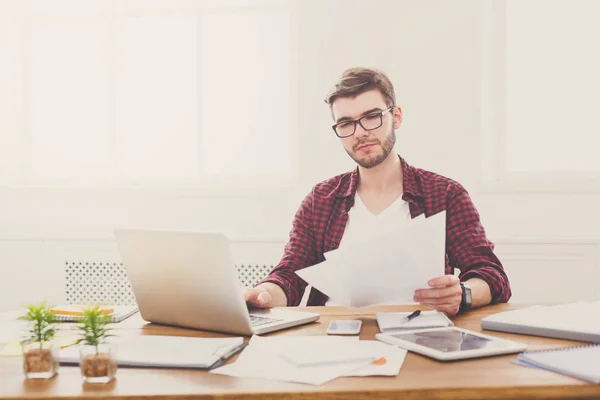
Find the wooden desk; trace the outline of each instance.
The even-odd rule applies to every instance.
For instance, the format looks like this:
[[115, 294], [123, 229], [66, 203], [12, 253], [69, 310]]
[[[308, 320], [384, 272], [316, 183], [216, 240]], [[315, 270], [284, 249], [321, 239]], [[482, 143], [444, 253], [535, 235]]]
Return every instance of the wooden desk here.
[[[78, 367], [61, 366], [59, 375], [50, 380], [24, 380], [20, 357], [0, 357], [0, 399], [60, 398], [122, 398], [152, 400], [172, 397], [192, 399], [345, 399], [459, 399], [486, 398], [490, 399], [561, 398], [600, 398], [600, 385], [594, 385], [572, 378], [554, 373], [515, 365], [509, 362], [517, 357], [513, 355], [443, 363], [409, 352], [398, 376], [392, 377], [339, 378], [321, 386], [317, 386], [253, 379], [245, 379], [209, 374], [204, 371], [119, 368], [116, 381], [103, 385], [82, 385]], [[316, 323], [280, 332], [273, 335], [323, 335], [330, 319], [359, 318], [363, 320], [361, 339], [373, 339], [378, 330], [373, 311], [396, 311], [413, 309], [412, 307], [380, 307], [367, 312], [353, 311], [340, 307], [319, 307], [310, 309], [321, 313], [321, 319]], [[137, 315], [119, 324], [119, 336], [151, 334], [214, 337], [224, 336], [219, 334], [147, 324]], [[472, 311], [454, 319], [455, 325], [480, 332], [480, 320], [486, 315], [520, 307], [516, 305], [505, 304]], [[533, 350], [555, 348], [573, 345], [571, 341], [508, 334], [486, 331], [486, 333], [527, 343]]]

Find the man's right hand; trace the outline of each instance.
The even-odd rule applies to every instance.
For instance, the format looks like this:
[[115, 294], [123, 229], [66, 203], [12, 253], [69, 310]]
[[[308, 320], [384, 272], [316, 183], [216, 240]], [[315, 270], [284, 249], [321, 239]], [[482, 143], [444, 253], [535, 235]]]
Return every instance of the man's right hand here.
[[244, 297], [247, 304], [249, 306], [257, 308], [272, 308], [272, 297], [270, 293], [266, 289], [258, 287], [253, 288], [248, 288], [244, 290]]

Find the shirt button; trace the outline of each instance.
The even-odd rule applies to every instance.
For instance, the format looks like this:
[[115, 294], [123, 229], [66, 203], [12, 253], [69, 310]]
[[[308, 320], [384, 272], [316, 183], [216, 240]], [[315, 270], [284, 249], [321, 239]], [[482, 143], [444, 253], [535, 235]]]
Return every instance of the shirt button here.
[[336, 243], [332, 243], [331, 246], [332, 249], [334, 249], [338, 246], [337, 245]]
[[343, 209], [342, 214], [344, 214], [344, 215], [348, 213], [345, 209], [344, 211]]

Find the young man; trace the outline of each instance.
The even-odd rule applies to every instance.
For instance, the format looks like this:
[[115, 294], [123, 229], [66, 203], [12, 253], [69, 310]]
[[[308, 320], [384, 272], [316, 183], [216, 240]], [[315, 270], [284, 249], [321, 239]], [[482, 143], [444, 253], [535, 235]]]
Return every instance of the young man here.
[[[376, 70], [361, 68], [345, 70], [340, 80], [326, 99], [335, 121], [333, 129], [347, 153], [358, 165], [354, 171], [337, 176], [316, 185], [303, 201], [293, 220], [293, 227], [281, 261], [273, 271], [255, 287], [245, 291], [246, 303], [255, 307], [297, 306], [307, 285], [294, 271], [325, 261], [324, 253], [371, 236], [372, 232], [402, 223], [423, 213], [428, 217], [446, 209], [446, 249], [445, 274], [424, 283], [424, 289], [415, 290], [414, 300], [423, 305], [453, 315], [473, 307], [479, 307], [492, 303], [507, 302], [511, 295], [510, 284], [501, 264], [493, 251], [494, 245], [487, 238], [477, 212], [466, 190], [458, 183], [440, 175], [413, 167], [392, 151], [396, 140], [395, 131], [402, 123], [402, 110], [396, 104], [393, 86], [387, 76]], [[327, 296], [313, 288], [308, 299], [308, 306], [329, 305], [333, 303]], [[453, 275], [453, 267], [461, 270], [459, 277]]]

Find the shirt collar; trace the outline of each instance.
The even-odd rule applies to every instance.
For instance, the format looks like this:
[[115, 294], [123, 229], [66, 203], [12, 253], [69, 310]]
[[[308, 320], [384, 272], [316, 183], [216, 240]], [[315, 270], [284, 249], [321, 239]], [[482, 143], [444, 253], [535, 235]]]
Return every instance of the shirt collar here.
[[[403, 197], [407, 195], [413, 197], [424, 197], [418, 183], [415, 168], [407, 163], [402, 157], [398, 156], [400, 158], [403, 175], [403, 190], [404, 194]], [[349, 174], [349, 179], [342, 179], [335, 192], [337, 197], [354, 197], [356, 193], [359, 180], [359, 172], [358, 167]]]

